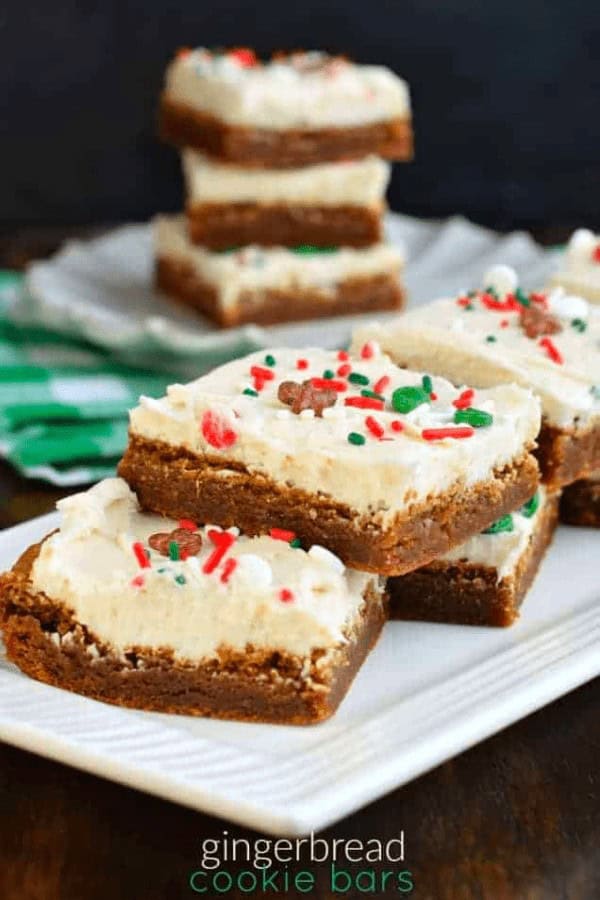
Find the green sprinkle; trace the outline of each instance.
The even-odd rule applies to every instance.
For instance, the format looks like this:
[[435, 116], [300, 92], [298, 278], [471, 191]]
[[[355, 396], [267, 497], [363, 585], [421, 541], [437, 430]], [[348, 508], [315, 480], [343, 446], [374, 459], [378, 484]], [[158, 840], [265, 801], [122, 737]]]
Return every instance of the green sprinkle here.
[[157, 572], [160, 574], [162, 574], [167, 571], [166, 567], [162, 567], [157, 570]]
[[273, 355], [269, 354], [267, 354], [264, 359], [265, 364], [270, 367], [274, 367], [276, 365], [276, 361]]
[[243, 394], [245, 395], [257, 397], [258, 396], [258, 392], [250, 388], [246, 388], [243, 390]]
[[571, 321], [571, 325], [574, 329], [580, 333], [586, 332], [587, 327], [587, 323], [583, 320], [579, 318], [576, 318]]
[[496, 342], [497, 340], [496, 336], [492, 335], [488, 335], [486, 338], [486, 341], [490, 343]]
[[347, 437], [348, 442], [354, 445], [364, 445], [367, 439], [361, 434], [354, 432], [350, 432]]
[[470, 298], [474, 298], [476, 297], [478, 292], [475, 290], [471, 290], [467, 292], [466, 296]]
[[433, 390], [433, 385], [431, 377], [428, 375], [424, 375], [422, 379], [422, 386], [425, 392], [431, 394]]
[[331, 369], [326, 369], [323, 373], [323, 378], [330, 380], [334, 378], [335, 374]]
[[178, 574], [174, 579], [178, 584], [182, 585], [186, 584], [186, 579], [184, 575], [182, 574]]
[[175, 541], [169, 541], [169, 558], [173, 561], [177, 561], [180, 559], [179, 544]]
[[540, 503], [540, 499], [539, 492], [536, 492], [530, 500], [522, 506], [520, 511], [522, 515], [528, 518], [532, 518], [538, 510]]
[[319, 247], [312, 245], [307, 244], [303, 244], [292, 248], [292, 252], [299, 254], [308, 254], [329, 253], [333, 253], [337, 251], [338, 247]]
[[381, 401], [385, 402], [385, 398], [383, 395], [379, 394], [374, 391], [366, 389], [362, 389], [360, 392], [361, 396], [373, 399], [381, 400]]
[[485, 411], [471, 407], [464, 409], [457, 409], [454, 415], [453, 421], [457, 424], [468, 424], [475, 428], [485, 427], [490, 426], [493, 422], [493, 415]]
[[485, 293], [490, 294], [493, 298], [498, 298], [498, 293], [495, 287], [491, 286], [489, 286], [485, 289]]
[[235, 245], [237, 246], [233, 246], [225, 248], [221, 250], [216, 251], [217, 253], [224, 254], [231, 254], [240, 250], [241, 249], [241, 245]]
[[521, 288], [517, 288], [515, 292], [515, 297], [520, 304], [525, 307], [529, 307], [532, 303], [526, 294]]
[[362, 374], [358, 373], [351, 373], [348, 377], [348, 381], [355, 384], [368, 385], [370, 379], [366, 376]]
[[466, 311], [473, 311], [475, 308], [473, 304], [471, 303], [464, 305], [463, 308]]
[[392, 399], [392, 405], [395, 411], [406, 414], [412, 411], [422, 404], [430, 402], [429, 394], [421, 386], [408, 386], [399, 388], [393, 392]]
[[483, 530], [483, 534], [495, 534], [503, 532], [512, 532], [514, 529], [514, 523], [511, 513], [502, 517], [494, 523], [487, 529]]
[[289, 543], [290, 547], [295, 548], [301, 548], [302, 544], [300, 538], [293, 538]]

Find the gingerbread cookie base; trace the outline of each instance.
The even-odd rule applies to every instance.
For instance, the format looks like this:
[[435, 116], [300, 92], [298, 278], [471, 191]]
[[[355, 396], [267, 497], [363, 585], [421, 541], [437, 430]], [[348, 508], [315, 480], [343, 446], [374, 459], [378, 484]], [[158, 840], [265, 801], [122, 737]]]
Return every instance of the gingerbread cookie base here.
[[390, 619], [426, 621], [447, 624], [504, 627], [512, 625], [518, 617], [522, 602], [533, 581], [556, 528], [558, 516], [558, 495], [547, 499], [529, 544], [511, 573], [499, 579], [496, 568], [462, 560], [458, 561], [436, 560], [429, 565], [402, 577], [388, 579], [387, 587], [390, 597]]
[[357, 159], [373, 154], [392, 160], [409, 161], [414, 154], [411, 121], [399, 119], [343, 128], [323, 128], [279, 130], [232, 125], [180, 103], [175, 102], [163, 93], [160, 109], [159, 132], [163, 140], [179, 147], [193, 147], [219, 159], [251, 168], [287, 168], [347, 159]]
[[223, 527], [236, 525], [249, 535], [264, 534], [277, 524], [294, 532], [304, 545], [323, 544], [352, 568], [388, 575], [400, 575], [424, 565], [488, 526], [497, 519], [524, 503], [536, 490], [539, 472], [534, 459], [528, 454], [496, 473], [489, 480], [465, 488], [464, 484], [424, 503], [416, 504], [389, 524], [383, 526], [378, 516], [362, 514], [324, 495], [285, 486], [259, 473], [249, 472], [243, 465], [214, 456], [199, 456], [184, 449], [131, 434], [128, 447], [119, 467], [119, 473], [137, 494], [144, 508], [176, 519], [185, 518], [213, 522]]
[[219, 327], [226, 328], [248, 323], [265, 325], [316, 318], [321, 318], [382, 310], [400, 310], [404, 302], [404, 295], [395, 273], [349, 278], [337, 284], [332, 289], [306, 288], [242, 290], [234, 304], [227, 307], [221, 305], [216, 287], [200, 280], [193, 266], [178, 258], [159, 257], [156, 264], [155, 280], [157, 287], [170, 297], [208, 317]]
[[348, 642], [338, 646], [324, 667], [320, 658], [325, 651], [314, 649], [309, 657], [302, 657], [274, 650], [247, 648], [245, 652], [222, 647], [218, 656], [196, 665], [179, 662], [168, 650], [140, 647], [125, 655], [117, 654], [78, 622], [65, 606], [41, 593], [32, 592], [29, 576], [40, 547], [38, 543], [25, 552], [10, 572], [0, 578], [0, 620], [8, 658], [30, 677], [48, 684], [86, 695], [94, 699], [130, 708], [243, 721], [306, 725], [322, 721], [333, 714], [343, 699], [363, 661], [376, 642], [387, 616], [386, 597], [379, 595], [366, 596], [357, 627], [348, 636]]
[[561, 496], [560, 509], [560, 518], [561, 522], [571, 525], [595, 528], [600, 528], [600, 478], [595, 477], [589, 479], [579, 480], [565, 488]]
[[206, 203], [188, 205], [187, 211], [188, 233], [191, 241], [216, 251], [249, 244], [295, 247], [302, 245], [331, 248], [342, 246], [360, 248], [380, 242], [382, 238], [382, 211], [380, 207], [352, 206], [330, 206], [242, 203]]
[[564, 430], [542, 423], [536, 453], [542, 474], [542, 481], [553, 489], [561, 488], [585, 477], [600, 467], [600, 426], [578, 430], [568, 429]]

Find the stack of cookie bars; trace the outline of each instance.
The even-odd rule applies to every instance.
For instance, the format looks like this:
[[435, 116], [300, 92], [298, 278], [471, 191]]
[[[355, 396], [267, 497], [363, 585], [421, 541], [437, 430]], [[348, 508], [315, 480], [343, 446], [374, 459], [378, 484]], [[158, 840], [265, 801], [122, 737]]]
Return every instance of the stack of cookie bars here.
[[404, 298], [400, 281], [402, 254], [383, 240], [385, 194], [390, 176], [390, 160], [410, 160], [412, 153], [410, 101], [406, 83], [385, 67], [357, 65], [344, 58], [317, 52], [282, 53], [263, 63], [248, 47], [221, 52], [204, 49], [181, 50], [168, 69], [161, 101], [161, 137], [181, 149], [186, 186], [185, 215], [156, 219], [155, 234], [157, 284], [165, 293], [204, 314], [222, 328], [250, 322], [263, 324], [400, 307]]
[[391, 323], [370, 325], [356, 330], [353, 346], [360, 347], [365, 341], [376, 340], [399, 366], [426, 368], [459, 384], [467, 378], [476, 390], [464, 395], [454, 419], [468, 420], [479, 406], [480, 389], [510, 382], [531, 389], [541, 402], [542, 424], [536, 451], [544, 484], [532, 501], [495, 524], [492, 529], [420, 571], [403, 578], [391, 580], [389, 586], [395, 617], [476, 624], [512, 624], [554, 529], [562, 491], [561, 513], [563, 520], [572, 524], [598, 525], [598, 471], [600, 467], [600, 309], [581, 296], [566, 293], [560, 285], [545, 291], [526, 292], [519, 287], [516, 273], [507, 266], [496, 266], [485, 275], [481, 288], [415, 309]]

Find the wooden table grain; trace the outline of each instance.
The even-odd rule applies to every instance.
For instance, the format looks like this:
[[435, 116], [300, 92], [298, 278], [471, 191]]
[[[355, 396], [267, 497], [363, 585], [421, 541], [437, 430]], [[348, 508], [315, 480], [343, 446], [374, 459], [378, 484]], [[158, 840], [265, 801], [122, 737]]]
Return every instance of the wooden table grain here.
[[[413, 896], [422, 900], [599, 900], [600, 888], [600, 679], [595, 680], [474, 748], [349, 817], [323, 833], [324, 838], [391, 839], [404, 831], [406, 856], [403, 867], [411, 871], [415, 890], [409, 895], [389, 890], [375, 896]], [[176, 900], [198, 896], [189, 886], [190, 874], [199, 867], [201, 843], [205, 838], [219, 838], [225, 828], [231, 837], [255, 837], [251, 832], [0, 743], [0, 900]], [[64, 492], [18, 477], [6, 464], [0, 464], [0, 528], [48, 511]], [[0, 237], [0, 264], [20, 265], [32, 255], [51, 250], [63, 231]], [[364, 897], [357, 889], [343, 895], [331, 893], [328, 866], [310, 866], [317, 876], [316, 888], [309, 894], [290, 892], [287, 896]], [[268, 896], [233, 890], [228, 897]], [[547, 232], [554, 241], [560, 234]]]

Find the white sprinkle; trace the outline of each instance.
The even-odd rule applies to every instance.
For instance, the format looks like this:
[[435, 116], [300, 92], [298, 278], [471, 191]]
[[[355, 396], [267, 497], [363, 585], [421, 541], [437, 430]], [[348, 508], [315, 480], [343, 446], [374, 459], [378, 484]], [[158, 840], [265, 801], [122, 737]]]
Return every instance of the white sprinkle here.
[[341, 574], [345, 571], [345, 567], [342, 561], [333, 553], [321, 545], [315, 544], [309, 550], [307, 554], [316, 560], [324, 563], [337, 572]]
[[270, 565], [262, 558], [254, 554], [242, 554], [237, 557], [238, 565], [236, 572], [244, 577], [254, 588], [261, 589], [269, 587], [272, 582], [272, 570]]
[[574, 295], [569, 295], [565, 293], [563, 289], [559, 287], [554, 289], [548, 296], [548, 305], [551, 312], [560, 317], [567, 318], [574, 318], [587, 319], [589, 312], [589, 304], [584, 298]]
[[514, 292], [518, 284], [518, 277], [514, 269], [508, 266], [500, 264], [492, 267], [485, 273], [483, 280], [483, 288], [493, 287], [501, 296]]

